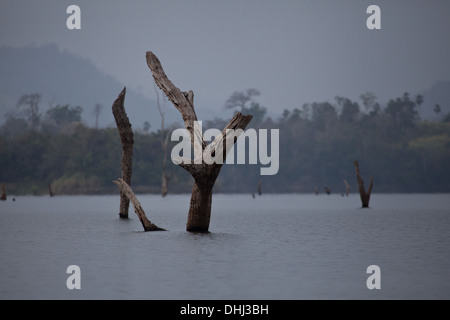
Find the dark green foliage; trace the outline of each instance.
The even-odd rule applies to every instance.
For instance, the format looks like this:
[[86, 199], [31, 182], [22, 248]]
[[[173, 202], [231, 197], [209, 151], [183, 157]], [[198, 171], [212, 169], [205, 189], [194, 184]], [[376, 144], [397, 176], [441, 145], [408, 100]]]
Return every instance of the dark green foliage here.
[[[307, 104], [302, 107], [284, 111], [281, 117], [275, 120], [266, 117], [266, 109], [251, 101], [240, 106], [245, 113], [254, 113], [254, 120], [249, 124], [251, 128], [280, 129], [279, 172], [273, 176], [260, 176], [260, 165], [225, 164], [215, 186], [215, 192], [241, 192], [256, 193], [259, 179], [264, 193], [277, 192], [302, 192], [313, 193], [316, 187], [323, 194], [325, 185], [330, 187], [333, 195], [345, 192], [344, 178], [351, 185], [351, 192], [357, 192], [357, 183], [354, 170], [353, 161], [357, 159], [361, 165], [363, 177], [375, 176], [374, 192], [450, 192], [450, 123], [447, 115], [442, 122], [420, 121], [417, 110], [424, 97], [411, 99], [408, 94], [390, 100], [384, 108], [378, 106], [373, 95], [368, 93], [363, 96], [362, 108], [357, 102], [342, 97], [336, 98], [336, 105], [328, 102]], [[46, 194], [49, 182], [56, 194], [73, 194], [80, 193], [95, 194], [120, 192], [111, 181], [121, 176], [121, 147], [120, 138], [116, 128], [93, 129], [79, 123], [80, 107], [56, 106], [44, 115], [39, 127], [29, 114], [9, 116], [0, 128], [0, 184], [5, 184], [9, 194]], [[147, 192], [160, 193], [161, 183], [162, 151], [159, 132], [148, 132], [135, 130], [132, 188], [139, 193]], [[170, 151], [178, 141], [169, 142], [167, 172], [170, 177], [169, 193], [190, 193], [192, 186], [191, 175], [170, 161]], [[223, 128], [229, 119], [217, 119], [204, 122], [204, 128]], [[49, 130], [48, 123], [54, 124], [58, 130]]]
[[[70, 134], [39, 132], [29, 131], [17, 137], [11, 138], [0, 136], [0, 181], [7, 185], [10, 194], [47, 194], [47, 185], [51, 182], [53, 191], [57, 194], [89, 194], [112, 193], [119, 191], [111, 181], [121, 176], [121, 149], [120, 138], [116, 128], [108, 128], [99, 130], [87, 127], [78, 123]], [[159, 134], [155, 133], [148, 134], [134, 133], [136, 139], [133, 162], [134, 171], [132, 184], [138, 192], [157, 192], [160, 187], [162, 153]], [[179, 189], [174, 186], [173, 191], [185, 191], [189, 181], [183, 182], [184, 170], [172, 164], [168, 170], [170, 174], [181, 176], [172, 180], [180, 182]]]
[[83, 109], [79, 106], [73, 107], [68, 106], [70, 105], [66, 105], [62, 106], [58, 105], [57, 106], [48, 110], [46, 114], [49, 120], [53, 122], [57, 125], [61, 125], [68, 124], [72, 122], [81, 122], [81, 114]]

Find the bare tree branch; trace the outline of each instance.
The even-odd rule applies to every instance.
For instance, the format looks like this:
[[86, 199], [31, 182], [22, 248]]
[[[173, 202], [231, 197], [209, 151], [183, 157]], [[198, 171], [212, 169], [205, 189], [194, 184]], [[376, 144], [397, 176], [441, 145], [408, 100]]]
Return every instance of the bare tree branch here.
[[[244, 130], [252, 118], [252, 115], [244, 115], [239, 112], [234, 116], [219, 136], [218, 135], [208, 147], [204, 141], [200, 126], [195, 125], [197, 118], [194, 108], [194, 94], [192, 91], [184, 92], [180, 91], [168, 78], [163, 69], [159, 60], [150, 50], [146, 55], [147, 64], [151, 71], [154, 79], [159, 88], [163, 91], [181, 114], [186, 128], [190, 135], [191, 143], [194, 148], [194, 164], [190, 160], [179, 162], [179, 165], [189, 172], [194, 178], [187, 224], [186, 231], [207, 232], [209, 227], [212, 197], [212, 189], [228, 152], [233, 145], [236, 139], [227, 135], [227, 131], [231, 129], [235, 130], [240, 129]], [[217, 159], [215, 152], [220, 150], [222, 151], [223, 161], [208, 161]], [[195, 164], [199, 151], [201, 151], [202, 160]], [[201, 142], [199, 146], [196, 141]]]

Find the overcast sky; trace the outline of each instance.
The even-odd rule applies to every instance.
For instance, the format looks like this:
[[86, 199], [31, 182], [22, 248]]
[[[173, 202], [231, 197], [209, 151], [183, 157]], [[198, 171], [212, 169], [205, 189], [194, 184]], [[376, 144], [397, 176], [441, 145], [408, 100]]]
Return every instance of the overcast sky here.
[[[145, 52], [151, 50], [158, 56], [170, 79], [182, 90], [194, 90], [197, 102], [204, 107], [221, 107], [232, 92], [256, 87], [261, 93], [259, 102], [274, 112], [298, 107], [307, 102], [331, 101], [336, 95], [354, 98], [367, 91], [375, 92], [381, 102], [399, 96], [405, 91], [415, 94], [430, 87], [439, 80], [450, 80], [450, 0], [388, 0], [384, 1], [346, 0], [204, 0], [96, 1], [74, 0], [69, 1], [53, 0], [28, 1], [20, 0], [0, 0], [0, 45], [15, 46], [37, 45], [56, 43], [60, 48], [89, 59], [101, 70], [111, 75], [129, 87], [140, 90], [148, 96], [154, 97], [151, 74], [145, 62]], [[381, 9], [381, 30], [370, 30], [366, 27], [367, 7], [376, 3]], [[76, 3], [81, 9], [81, 30], [66, 29], [67, 7]]]

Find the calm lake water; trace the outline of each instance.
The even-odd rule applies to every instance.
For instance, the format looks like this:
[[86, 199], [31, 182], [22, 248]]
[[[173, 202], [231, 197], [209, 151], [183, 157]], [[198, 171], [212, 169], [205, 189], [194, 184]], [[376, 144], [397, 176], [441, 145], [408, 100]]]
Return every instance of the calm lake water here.
[[[119, 196], [90, 196], [18, 197], [0, 202], [0, 299], [289, 299], [450, 299], [450, 194], [372, 194], [370, 209], [361, 209], [359, 197], [356, 193], [344, 198], [339, 195], [263, 195], [254, 199], [249, 195], [232, 195], [214, 194], [210, 234], [193, 234], [185, 231], [190, 195], [170, 195], [164, 199], [156, 195], [137, 195], [150, 220], [159, 226], [170, 230], [165, 232], [144, 232], [131, 206], [129, 219], [125, 221], [118, 218]], [[66, 272], [68, 265], [78, 265], [81, 270], [81, 290], [68, 290], [65, 283], [69, 276]], [[370, 265], [379, 265], [381, 272], [381, 289], [368, 290], [366, 281], [370, 275], [365, 272]]]

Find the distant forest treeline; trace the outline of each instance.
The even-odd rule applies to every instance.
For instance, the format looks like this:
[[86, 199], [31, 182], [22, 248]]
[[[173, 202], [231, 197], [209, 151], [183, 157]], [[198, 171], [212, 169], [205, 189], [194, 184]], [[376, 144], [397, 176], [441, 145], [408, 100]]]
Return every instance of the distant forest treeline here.
[[[260, 179], [263, 192], [277, 193], [292, 192], [312, 193], [316, 188], [322, 194], [325, 187], [330, 187], [332, 193], [341, 193], [345, 191], [344, 179], [351, 185], [351, 192], [358, 192], [353, 161], [359, 160], [362, 176], [368, 182], [374, 175], [374, 192], [450, 192], [450, 114], [440, 115], [440, 108], [437, 104], [433, 110], [441, 117], [439, 121], [424, 121], [419, 118], [418, 111], [425, 97], [419, 96], [412, 97], [407, 93], [390, 100], [384, 107], [378, 104], [374, 95], [370, 93], [361, 94], [361, 104], [343, 97], [337, 97], [334, 103], [325, 102], [305, 104], [302, 108], [284, 111], [280, 118], [272, 119], [266, 116], [266, 109], [253, 100], [254, 91], [236, 93], [227, 101], [226, 107], [255, 115], [248, 128], [280, 129], [279, 172], [273, 176], [259, 176], [261, 165], [225, 164], [215, 186], [215, 192], [238, 192], [255, 193]], [[9, 114], [0, 129], [0, 184], [5, 185], [7, 194], [47, 194], [49, 184], [55, 194], [98, 194], [119, 192], [112, 180], [121, 176], [121, 143], [117, 128], [90, 128], [81, 123], [82, 108], [68, 105], [58, 105], [42, 113], [39, 109], [40, 94], [23, 95], [17, 105], [18, 112]], [[161, 184], [161, 171], [163, 155], [160, 132], [150, 132], [149, 126], [139, 129], [133, 127], [135, 138], [133, 157], [133, 173], [131, 186], [137, 193], [159, 193]], [[170, 161], [170, 151], [177, 142], [170, 142], [168, 158], [169, 193], [187, 193], [191, 191], [192, 179], [188, 173]], [[214, 128], [223, 129], [229, 119], [215, 119], [203, 122], [203, 129]]]

